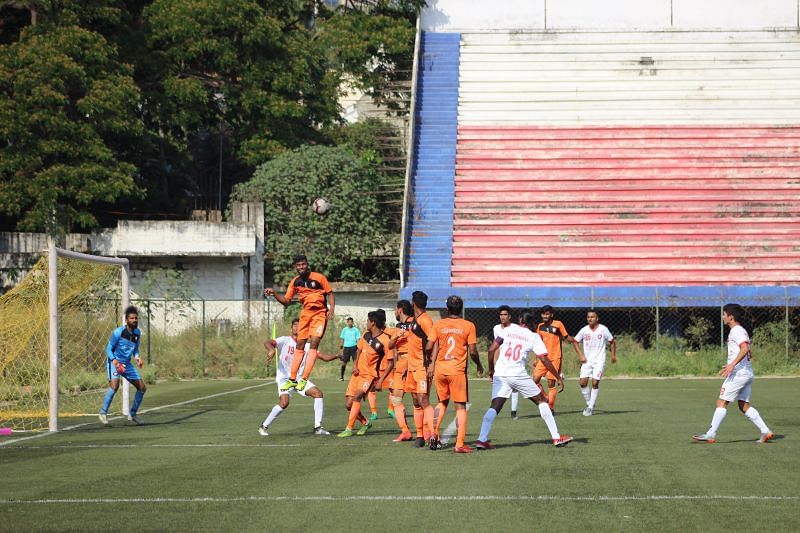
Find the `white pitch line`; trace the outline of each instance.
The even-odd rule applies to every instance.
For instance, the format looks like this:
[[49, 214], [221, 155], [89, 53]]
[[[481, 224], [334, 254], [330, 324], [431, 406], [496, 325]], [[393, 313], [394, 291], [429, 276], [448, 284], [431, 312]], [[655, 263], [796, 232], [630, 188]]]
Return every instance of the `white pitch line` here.
[[[264, 383], [230, 391], [223, 392], [166, 405], [159, 406], [143, 410], [141, 413], [143, 414], [188, 404], [204, 400], [245, 391], [273, 384], [272, 380]], [[0, 447], [19, 442], [43, 437], [55, 434], [50, 432], [44, 432], [35, 435], [17, 438], [6, 441], [0, 442]], [[91, 425], [97, 424], [97, 422], [89, 422], [62, 428], [59, 432], [72, 430]], [[119, 416], [111, 417], [108, 420], [116, 420], [125, 418], [124, 414]]]
[[414, 502], [443, 501], [467, 502], [482, 501], [535, 501], [558, 502], [647, 502], [670, 501], [756, 501], [760, 502], [767, 501], [794, 502], [800, 500], [800, 496], [716, 495], [659, 495], [637, 496], [573, 496], [519, 495], [471, 495], [453, 496], [443, 495], [417, 496], [356, 495], [352, 496], [248, 496], [238, 497], [142, 498], [36, 499], [28, 500], [0, 499], [0, 505], [37, 505], [70, 504], [161, 503], [222, 503], [245, 502], [312, 502], [327, 501], [334, 502], [365, 501]]
[[[278, 448], [301, 447], [309, 447], [308, 443], [300, 443], [288, 444], [290, 443], [238, 444], [197, 443], [199, 444], [152, 444], [146, 445], [124, 444], [71, 445], [33, 446], [11, 446], [7, 449], [24, 450], [57, 449], [103, 449], [168, 448]], [[352, 443], [336, 442], [331, 443], [328, 439], [317, 439], [326, 441], [325, 447], [333, 446], [338, 447], [350, 447], [359, 446], [359, 444]]]

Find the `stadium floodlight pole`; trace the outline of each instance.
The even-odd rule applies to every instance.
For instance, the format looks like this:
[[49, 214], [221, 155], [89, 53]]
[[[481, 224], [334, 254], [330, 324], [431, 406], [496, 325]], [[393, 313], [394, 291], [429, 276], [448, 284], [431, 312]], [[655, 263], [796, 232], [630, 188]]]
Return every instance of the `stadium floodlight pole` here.
[[[58, 264], [57, 260], [59, 256], [74, 259], [99, 263], [117, 265], [121, 267], [122, 308], [121, 313], [124, 322], [124, 310], [128, 307], [130, 298], [129, 275], [129, 259], [98, 256], [70, 251], [56, 247], [54, 239], [51, 235], [48, 239], [48, 260], [49, 264], [48, 275], [49, 336], [50, 373], [49, 378], [49, 411], [48, 428], [50, 432], [58, 431], [58, 377], [59, 364], [58, 341]], [[123, 380], [123, 414], [128, 415], [130, 406], [128, 384], [127, 380]]]

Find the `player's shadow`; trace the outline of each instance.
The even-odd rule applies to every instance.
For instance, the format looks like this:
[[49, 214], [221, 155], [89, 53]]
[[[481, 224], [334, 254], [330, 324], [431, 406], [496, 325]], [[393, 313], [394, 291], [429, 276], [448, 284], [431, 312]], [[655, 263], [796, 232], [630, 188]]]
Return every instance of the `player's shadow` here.
[[[543, 440], [530, 440], [518, 441], [510, 443], [501, 443], [497, 444], [493, 443], [496, 449], [523, 447], [527, 447], [537, 445], [546, 445], [553, 446], [552, 439], [545, 439]], [[564, 447], [569, 447], [576, 443], [587, 444], [590, 442], [588, 438], [584, 437], [575, 438], [568, 444]]]
[[[592, 416], [617, 415], [622, 414], [637, 413], [641, 412], [638, 410], [595, 410]], [[572, 410], [568, 411], [556, 411], [555, 416], [557, 418], [561, 416], [577, 414], [582, 414], [583, 410]], [[519, 419], [537, 418], [537, 419], [542, 417], [537, 413], [530, 413], [532, 414], [520, 415]]]
[[[747, 439], [729, 440], [723, 441], [717, 440], [717, 444], [730, 444], [748, 442], [757, 442], [758, 439], [754, 439]], [[773, 438], [772, 438], [770, 442], [766, 443], [768, 446], [772, 440], [773, 441], [782, 440], [785, 438], [785, 435], [781, 435], [775, 434]]]

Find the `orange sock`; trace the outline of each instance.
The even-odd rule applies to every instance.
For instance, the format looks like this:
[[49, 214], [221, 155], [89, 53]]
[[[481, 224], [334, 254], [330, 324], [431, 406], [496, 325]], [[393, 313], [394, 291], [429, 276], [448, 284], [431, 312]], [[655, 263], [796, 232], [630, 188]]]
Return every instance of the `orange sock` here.
[[394, 407], [391, 400], [392, 398], [391, 392], [389, 392], [387, 396], [387, 411], [391, 413], [394, 413]]
[[299, 369], [305, 355], [304, 351], [299, 349], [295, 349], [292, 359], [291, 363], [290, 372], [290, 379], [296, 380]]
[[423, 436], [424, 417], [424, 413], [423, 409], [418, 407], [414, 407], [414, 422], [416, 431], [416, 435], [418, 438]]
[[361, 420], [363, 417], [360, 412], [361, 402], [359, 401], [353, 401], [351, 406], [348, 420], [347, 429], [353, 430], [355, 423], [357, 419]]
[[363, 425], [367, 425], [368, 423], [368, 421], [366, 417], [359, 411], [357, 419], [360, 424]]
[[[306, 359], [303, 375], [303, 379], [308, 379], [312, 370], [318, 354], [318, 349], [309, 349]], [[293, 361], [293, 367], [294, 365], [294, 359]]]
[[405, 420], [405, 413], [404, 404], [401, 403], [394, 406], [395, 418], [398, 425], [402, 432], [408, 432], [409, 430], [408, 426]]
[[467, 412], [466, 408], [457, 408], [456, 410], [457, 430], [456, 447], [464, 446], [467, 424]]
[[377, 412], [376, 405], [376, 393], [374, 392], [369, 392], [367, 396], [368, 396], [368, 400], [371, 411], [371, 413], [375, 413]]
[[438, 439], [440, 435], [440, 430], [445, 413], [447, 408], [443, 402], [439, 402], [436, 407], [434, 411], [434, 419], [435, 417], [434, 425], [435, 429], [434, 434]]
[[554, 408], [555, 402], [557, 394], [557, 390], [555, 387], [551, 387], [548, 391], [548, 403], [552, 411]]
[[431, 405], [429, 405], [424, 408], [424, 428], [423, 435], [424, 437], [426, 432], [428, 434], [426, 438], [428, 438], [433, 434], [435, 429], [434, 424], [434, 407]]

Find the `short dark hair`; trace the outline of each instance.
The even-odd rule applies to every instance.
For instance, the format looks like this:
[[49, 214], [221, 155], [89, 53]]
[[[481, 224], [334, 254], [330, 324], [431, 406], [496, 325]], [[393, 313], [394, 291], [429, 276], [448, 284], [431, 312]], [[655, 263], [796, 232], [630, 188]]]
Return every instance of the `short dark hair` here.
[[549, 305], [546, 305], [541, 308], [540, 313], [551, 312], [553, 312], [554, 311], [553, 307]]
[[506, 305], [502, 305], [498, 307], [498, 313], [502, 312], [504, 311], [509, 313], [509, 315], [513, 314], [511, 309], [510, 306]]
[[745, 318], [745, 313], [744, 309], [740, 304], [732, 303], [728, 303], [723, 306], [723, 312], [730, 316], [733, 316], [734, 320], [738, 323], [743, 323]]
[[589, 313], [593, 313], [597, 315], [598, 317], [600, 316], [598, 311], [596, 309], [592, 308], [587, 311], [587, 315]]
[[525, 311], [522, 317], [522, 321], [530, 330], [535, 330], [537, 325], [538, 319], [536, 315], [530, 311]]
[[298, 254], [293, 257], [293, 263], [295, 264], [299, 262], [303, 261], [307, 262], [308, 261], [306, 256], [303, 254]]
[[463, 311], [464, 304], [462, 299], [456, 295], [452, 295], [447, 298], [446, 303], [447, 310], [450, 315], [461, 315]]
[[135, 314], [138, 318], [138, 308], [132, 305], [129, 305], [124, 311], [124, 317], [127, 319], [131, 314]]
[[397, 301], [396, 308], [400, 309], [407, 316], [413, 316], [413, 309], [412, 305], [410, 301], [405, 299]]
[[419, 308], [424, 310], [427, 306], [428, 298], [427, 294], [421, 291], [414, 291], [412, 294], [412, 300], [413, 304]]
[[297, 319], [292, 320], [291, 325], [294, 326], [294, 325], [299, 323], [299, 318], [295, 318]]
[[353, 317], [349, 316], [347, 318], [346, 316], [346, 321], [353, 321]]
[[386, 312], [381, 309], [373, 311], [370, 311], [367, 316], [368, 320], [373, 321], [379, 329], [383, 329], [385, 326], [385, 322], [386, 318], [385, 313]]

